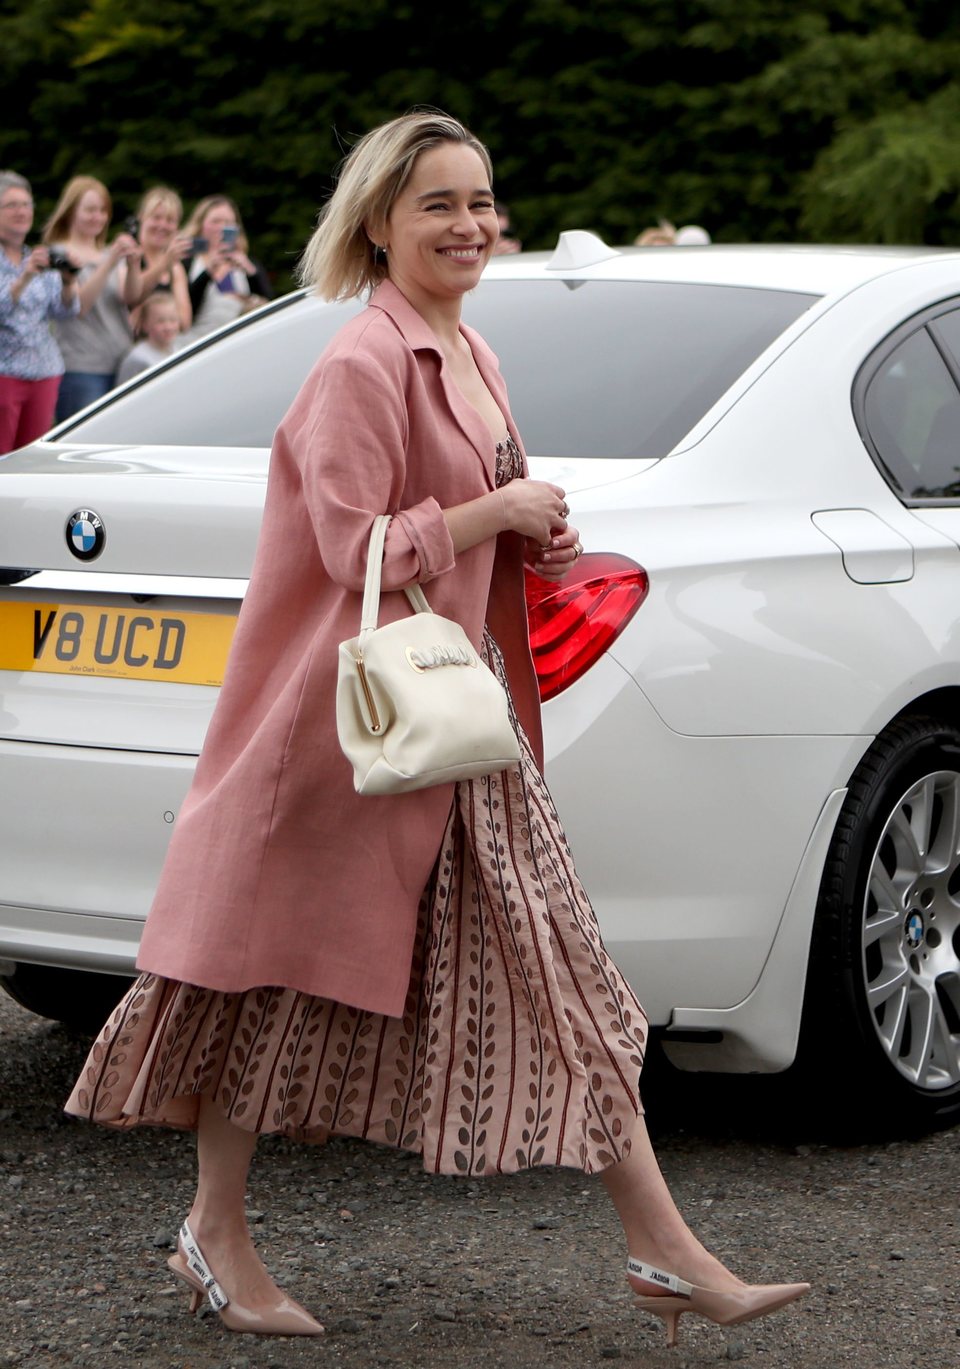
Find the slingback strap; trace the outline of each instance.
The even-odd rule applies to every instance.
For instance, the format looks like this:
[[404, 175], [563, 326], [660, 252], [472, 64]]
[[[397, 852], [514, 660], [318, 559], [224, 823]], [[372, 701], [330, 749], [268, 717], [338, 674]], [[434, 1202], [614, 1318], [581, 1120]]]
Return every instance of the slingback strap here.
[[627, 1266], [628, 1274], [655, 1285], [680, 1296], [689, 1298], [692, 1294], [693, 1286], [677, 1276], [645, 1263], [629, 1255]]
[[[388, 526], [391, 520], [391, 514], [377, 515], [372, 525], [369, 543], [360, 628], [361, 635], [376, 629], [378, 623], [384, 546]], [[415, 612], [433, 612], [420, 586], [416, 584], [405, 588], [406, 596]]]
[[189, 1268], [204, 1285], [211, 1305], [218, 1312], [228, 1305], [229, 1299], [212, 1274], [186, 1220], [180, 1229], [180, 1242]]

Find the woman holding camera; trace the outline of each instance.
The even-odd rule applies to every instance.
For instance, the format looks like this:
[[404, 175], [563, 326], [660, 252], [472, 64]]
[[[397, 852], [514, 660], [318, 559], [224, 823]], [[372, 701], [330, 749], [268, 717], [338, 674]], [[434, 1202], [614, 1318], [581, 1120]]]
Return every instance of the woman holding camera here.
[[74, 273], [69, 266], [51, 271], [46, 247], [27, 248], [25, 242], [33, 223], [33, 202], [29, 181], [13, 171], [0, 171], [0, 392], [0, 455], [33, 441], [51, 428], [64, 361], [48, 325], [51, 319], [63, 320], [74, 316], [80, 309]]
[[59, 422], [113, 388], [116, 369], [133, 344], [133, 334], [124, 295], [126, 262], [141, 252], [136, 240], [128, 233], [122, 233], [107, 247], [106, 236], [112, 213], [112, 201], [106, 186], [91, 176], [76, 176], [69, 181], [43, 233], [43, 243], [65, 254], [73, 265], [79, 268], [77, 279], [80, 303], [79, 316], [56, 324], [56, 331], [66, 367], [57, 403], [56, 417]]
[[184, 229], [193, 239], [193, 256], [185, 263], [194, 320], [189, 335], [191, 339], [205, 335], [273, 296], [272, 290], [264, 268], [248, 256], [248, 243], [236, 205], [225, 195], [213, 195], [200, 200]]
[[192, 239], [187, 235], [178, 233], [183, 213], [182, 201], [175, 191], [165, 186], [154, 186], [143, 195], [134, 218], [127, 225], [140, 245], [140, 255], [131, 257], [127, 263], [124, 297], [130, 310], [133, 329], [137, 330], [139, 306], [158, 291], [170, 294], [176, 305], [180, 331], [185, 332], [192, 323], [192, 308], [183, 258], [190, 255]]

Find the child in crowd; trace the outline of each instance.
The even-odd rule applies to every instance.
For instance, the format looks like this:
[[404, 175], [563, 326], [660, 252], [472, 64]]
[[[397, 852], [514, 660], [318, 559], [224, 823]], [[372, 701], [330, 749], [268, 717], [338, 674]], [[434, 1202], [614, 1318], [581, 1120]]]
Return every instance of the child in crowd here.
[[118, 369], [116, 380], [118, 385], [172, 355], [181, 329], [177, 303], [170, 291], [157, 291], [144, 301], [139, 311], [138, 334], [141, 338], [123, 360]]

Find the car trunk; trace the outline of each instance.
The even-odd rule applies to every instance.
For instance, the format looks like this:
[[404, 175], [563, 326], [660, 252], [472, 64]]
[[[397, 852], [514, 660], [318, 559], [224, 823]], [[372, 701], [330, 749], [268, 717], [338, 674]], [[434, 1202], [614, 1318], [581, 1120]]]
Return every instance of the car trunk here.
[[[0, 679], [3, 691], [0, 738], [53, 744], [197, 754], [208, 722], [252, 562], [262, 510], [267, 455], [261, 451], [214, 451], [174, 449], [92, 449], [66, 446], [0, 464], [0, 487], [7, 512], [0, 550]], [[88, 539], [71, 533], [70, 523], [79, 514]]]

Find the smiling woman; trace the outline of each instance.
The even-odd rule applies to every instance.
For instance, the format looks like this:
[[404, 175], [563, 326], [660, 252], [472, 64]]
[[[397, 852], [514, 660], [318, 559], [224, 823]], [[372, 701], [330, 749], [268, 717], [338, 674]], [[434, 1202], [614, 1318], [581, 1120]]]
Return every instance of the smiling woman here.
[[107, 246], [107, 235], [112, 213], [112, 200], [105, 185], [92, 176], [75, 176], [67, 183], [44, 230], [43, 240], [50, 248], [59, 250], [76, 270], [80, 305], [78, 315], [58, 324], [55, 330], [67, 365], [57, 402], [56, 416], [59, 422], [111, 390], [119, 363], [130, 348], [134, 338], [124, 297], [128, 259], [139, 256], [139, 246], [131, 234], [123, 231]]
[[[429, 1171], [477, 1176], [559, 1164], [601, 1175], [623, 1223], [630, 1283], [641, 1305], [665, 1318], [671, 1343], [685, 1310], [725, 1324], [760, 1316], [801, 1296], [807, 1284], [747, 1287], [702, 1247], [676, 1210], [647, 1138], [638, 1088], [647, 1038], [645, 1014], [608, 954], [543, 776], [539, 702], [524, 601], [525, 569], [549, 584], [562, 582], [582, 552], [562, 487], [531, 478], [496, 359], [481, 337], [461, 322], [462, 297], [476, 285], [498, 237], [487, 149], [454, 118], [432, 111], [410, 113], [366, 135], [351, 153], [304, 260], [305, 281], [331, 298], [373, 293], [325, 349], [280, 426], [273, 447], [262, 530], [221, 693], [144, 932], [138, 964], [143, 973], [101, 1032], [67, 1106], [72, 1113], [123, 1128], [149, 1123], [197, 1128], [200, 1182], [169, 1268], [190, 1289], [192, 1309], [205, 1294], [232, 1330], [316, 1336], [323, 1327], [276, 1288], [251, 1244], [244, 1207], [249, 1161], [262, 1131], [319, 1141], [340, 1133], [417, 1151]], [[383, 618], [402, 624], [407, 586], [428, 585], [431, 610], [454, 619], [505, 691], [520, 760], [491, 775], [384, 797], [361, 797], [337, 741], [334, 698], [339, 643], [354, 635], [372, 525], [390, 513], [382, 564]]]
[[[464, 288], [474, 287], [499, 235], [492, 192], [485, 178], [474, 176], [475, 185], [461, 179], [460, 154], [452, 148], [438, 148], [415, 170], [410, 182], [395, 200], [386, 223], [372, 225], [373, 232], [382, 238], [380, 245], [388, 257], [390, 277], [421, 313], [434, 296], [461, 298]], [[474, 158], [478, 174], [485, 170], [479, 157]]]
[[184, 263], [189, 285], [189, 299], [194, 321], [186, 337], [191, 340], [204, 336], [272, 297], [272, 288], [263, 266], [248, 255], [249, 245], [237, 205], [228, 196], [216, 194], [205, 197], [195, 207], [185, 227], [184, 234], [189, 253]]

